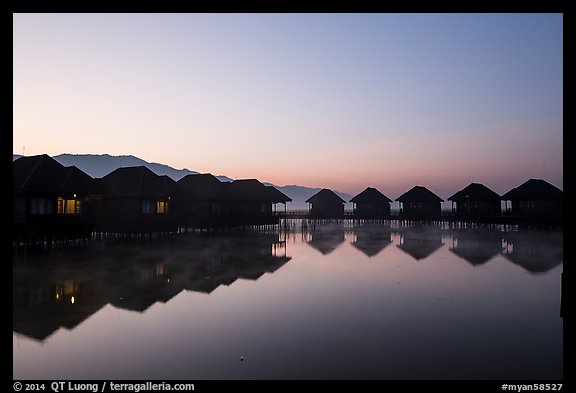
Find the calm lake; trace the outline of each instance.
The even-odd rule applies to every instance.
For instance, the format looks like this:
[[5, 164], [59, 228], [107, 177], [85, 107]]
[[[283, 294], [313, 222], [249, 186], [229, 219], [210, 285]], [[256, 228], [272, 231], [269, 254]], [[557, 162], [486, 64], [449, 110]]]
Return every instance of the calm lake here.
[[318, 224], [285, 232], [229, 232], [214, 234], [199, 233], [142, 242], [113, 240], [63, 250], [13, 255], [13, 379], [391, 379], [563, 379], [563, 324], [560, 315], [563, 236], [559, 231], [442, 228], [433, 226], [405, 227], [389, 224], [354, 225], [347, 223]]

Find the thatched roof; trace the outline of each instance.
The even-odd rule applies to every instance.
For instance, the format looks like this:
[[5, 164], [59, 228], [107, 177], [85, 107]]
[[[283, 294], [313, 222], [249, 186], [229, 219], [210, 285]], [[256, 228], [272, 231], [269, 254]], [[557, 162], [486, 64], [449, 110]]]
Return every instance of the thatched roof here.
[[94, 179], [75, 166], [65, 167], [46, 154], [27, 157], [21, 157], [13, 162], [13, 190], [20, 192], [65, 192], [63, 193], [72, 192], [85, 193], [98, 191], [98, 184]]
[[426, 188], [422, 186], [414, 186], [414, 187], [400, 196], [395, 200], [403, 203], [408, 202], [406, 203], [415, 202], [441, 202], [444, 200]]
[[48, 155], [44, 154], [30, 157], [21, 157], [13, 162], [13, 189], [21, 191], [52, 191], [59, 186], [63, 179], [64, 175], [64, 167]]
[[345, 200], [344, 200], [330, 189], [322, 189], [317, 193], [306, 200], [305, 202], [310, 203], [345, 203]]
[[238, 201], [261, 202], [271, 202], [271, 194], [264, 184], [256, 179], [241, 179], [239, 180], [235, 180], [230, 183], [230, 197], [234, 200]]
[[180, 196], [185, 195], [185, 190], [171, 178], [165, 175], [161, 176], [157, 175], [145, 166], [137, 166], [133, 167], [127, 167], [119, 168], [100, 179], [101, 186], [105, 188], [107, 194], [113, 196], [142, 197], [157, 197]]
[[176, 182], [186, 189], [186, 194], [196, 199], [217, 200], [225, 199], [228, 197], [227, 192], [227, 183], [223, 183], [211, 174], [189, 174]]
[[177, 182], [186, 189], [188, 195], [198, 199], [221, 200], [251, 201], [258, 202], [283, 203], [292, 201], [293, 200], [272, 186], [266, 186], [256, 179], [242, 179], [231, 182], [221, 182], [214, 176], [210, 174], [192, 174], [184, 177]]
[[542, 179], [530, 179], [519, 186], [514, 188], [506, 193], [500, 198], [503, 200], [561, 200], [563, 197], [563, 191]]
[[159, 178], [160, 178], [162, 194], [165, 195], [175, 197], [179, 197], [187, 195], [186, 190], [182, 187], [177, 182], [167, 175], [160, 175]]
[[292, 199], [279, 190], [273, 186], [266, 186], [267, 189], [270, 195], [270, 198], [273, 203], [283, 203], [290, 202], [293, 200]]
[[100, 188], [95, 180], [90, 176], [75, 166], [65, 167], [66, 171], [66, 175], [60, 187], [60, 192], [71, 193], [75, 192], [80, 193], [87, 193], [100, 192]]
[[474, 201], [500, 200], [501, 198], [497, 193], [482, 184], [476, 183], [471, 183], [466, 187], [448, 198], [449, 201], [459, 202], [463, 202], [467, 200]]
[[369, 187], [351, 199], [350, 202], [357, 203], [368, 203], [372, 202], [379, 203], [389, 203], [393, 201], [379, 191], [379, 190]]

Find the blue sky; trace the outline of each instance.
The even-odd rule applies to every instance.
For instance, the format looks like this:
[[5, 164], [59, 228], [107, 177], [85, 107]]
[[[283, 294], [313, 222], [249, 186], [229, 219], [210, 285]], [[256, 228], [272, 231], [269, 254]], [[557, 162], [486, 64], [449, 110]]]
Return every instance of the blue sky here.
[[475, 180], [502, 194], [531, 177], [542, 178], [563, 189], [563, 14], [13, 14], [13, 152], [19, 154], [101, 153], [131, 154], [149, 161], [237, 178], [256, 178], [279, 185], [292, 184], [330, 188], [355, 194], [372, 185], [393, 199], [418, 183], [445, 198]]

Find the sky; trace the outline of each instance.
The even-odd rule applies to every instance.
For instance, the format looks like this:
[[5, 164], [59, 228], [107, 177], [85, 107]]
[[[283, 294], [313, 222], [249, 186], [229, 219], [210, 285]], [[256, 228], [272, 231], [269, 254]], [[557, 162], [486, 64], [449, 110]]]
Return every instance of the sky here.
[[531, 178], [542, 178], [563, 190], [563, 14], [379, 14], [375, 13], [295, 14], [18, 14], [13, 14], [13, 154], [92, 154], [133, 155], [151, 162], [234, 178], [254, 178], [280, 186], [292, 184], [333, 189], [355, 195], [367, 187], [375, 187], [393, 200], [415, 185], [423, 185], [444, 199], [473, 182], [483, 183], [501, 195]]

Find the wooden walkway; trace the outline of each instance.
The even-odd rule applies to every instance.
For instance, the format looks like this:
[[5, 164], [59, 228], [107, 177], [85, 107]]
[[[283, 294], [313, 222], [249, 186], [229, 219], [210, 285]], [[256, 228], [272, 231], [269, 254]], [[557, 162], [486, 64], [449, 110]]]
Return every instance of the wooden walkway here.
[[286, 212], [276, 212], [275, 214], [279, 219], [296, 220], [344, 220], [365, 221], [384, 222], [388, 221], [392, 222], [415, 223], [441, 223], [458, 226], [467, 224], [476, 225], [494, 225], [517, 226], [521, 228], [546, 228], [561, 229], [563, 226], [563, 219], [542, 217], [543, 218], [533, 217], [498, 216], [470, 218], [460, 217], [450, 214], [443, 214], [439, 217], [434, 218], [420, 219], [406, 217], [398, 214], [394, 214], [385, 218], [380, 218], [356, 217], [352, 211], [345, 211], [343, 216], [337, 217], [317, 217], [311, 216], [307, 211], [290, 211]]

